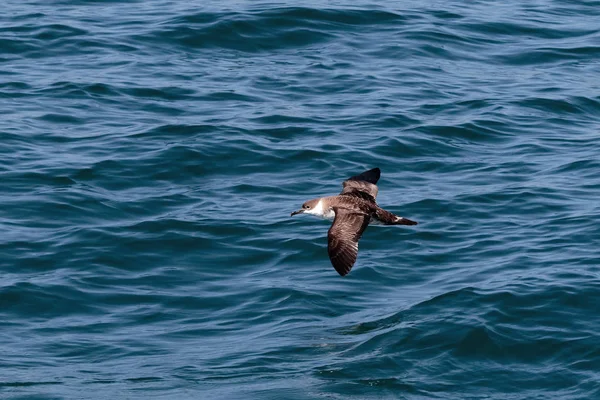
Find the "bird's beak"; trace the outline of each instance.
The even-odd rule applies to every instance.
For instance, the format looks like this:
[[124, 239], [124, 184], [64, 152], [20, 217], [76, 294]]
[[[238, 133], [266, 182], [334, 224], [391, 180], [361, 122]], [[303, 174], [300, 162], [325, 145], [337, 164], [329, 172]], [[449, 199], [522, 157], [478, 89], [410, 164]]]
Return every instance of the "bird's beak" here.
[[291, 217], [292, 216], [299, 214], [304, 213], [304, 210], [302, 209], [299, 210], [291, 213]]

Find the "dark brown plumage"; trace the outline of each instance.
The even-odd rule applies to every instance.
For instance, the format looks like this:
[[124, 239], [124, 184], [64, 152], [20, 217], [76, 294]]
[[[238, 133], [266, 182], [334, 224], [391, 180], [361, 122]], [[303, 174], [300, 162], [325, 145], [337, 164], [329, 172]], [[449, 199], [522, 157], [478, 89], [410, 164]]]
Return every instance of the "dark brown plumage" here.
[[358, 242], [369, 223], [376, 223], [386, 225], [417, 225], [415, 221], [400, 217], [379, 207], [376, 201], [378, 190], [376, 184], [380, 176], [380, 168], [375, 168], [352, 177], [343, 182], [342, 192], [337, 196], [326, 197], [310, 200], [304, 203], [302, 209], [292, 213], [291, 215], [302, 213], [311, 214], [325, 218], [333, 218], [333, 223], [328, 232], [328, 252], [332, 265], [341, 276], [348, 274], [356, 261], [358, 252]]
[[340, 275], [344, 276], [349, 273], [356, 260], [358, 252], [358, 242], [370, 221], [370, 217], [366, 214], [361, 212], [355, 212], [340, 208], [334, 208], [335, 218], [333, 223], [328, 232], [328, 255], [333, 266]]

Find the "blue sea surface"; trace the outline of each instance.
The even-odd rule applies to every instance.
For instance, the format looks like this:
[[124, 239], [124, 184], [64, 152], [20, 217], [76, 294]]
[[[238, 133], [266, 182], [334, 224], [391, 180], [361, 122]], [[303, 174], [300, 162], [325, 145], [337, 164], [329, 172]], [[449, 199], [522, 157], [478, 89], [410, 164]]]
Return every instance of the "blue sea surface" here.
[[[0, 27], [0, 399], [597, 399], [600, 394], [600, 1], [502, 1], [220, 1], [10, 0], [3, 2]], [[357, 262], [348, 277], [339, 277], [326, 255], [328, 222], [289, 214], [311, 198], [340, 193], [342, 180], [376, 166], [382, 169], [377, 202], [385, 209], [419, 222], [419, 226], [369, 226], [362, 238]]]

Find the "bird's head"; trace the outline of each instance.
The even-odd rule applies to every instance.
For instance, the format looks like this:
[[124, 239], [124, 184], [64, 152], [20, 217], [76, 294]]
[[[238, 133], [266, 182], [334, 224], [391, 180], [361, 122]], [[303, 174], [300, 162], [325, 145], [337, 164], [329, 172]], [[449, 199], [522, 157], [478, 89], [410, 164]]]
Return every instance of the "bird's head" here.
[[292, 212], [291, 215], [292, 216], [303, 213], [311, 214], [315, 214], [317, 210], [319, 203], [321, 199], [314, 199], [307, 201], [303, 204], [301, 209], [297, 211]]

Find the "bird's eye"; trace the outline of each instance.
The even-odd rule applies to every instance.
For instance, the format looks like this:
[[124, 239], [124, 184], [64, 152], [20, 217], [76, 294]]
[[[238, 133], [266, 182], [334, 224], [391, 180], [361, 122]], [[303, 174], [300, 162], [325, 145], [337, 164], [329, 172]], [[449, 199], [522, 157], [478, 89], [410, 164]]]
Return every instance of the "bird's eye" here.
[[304, 209], [308, 209], [311, 208], [307, 205], [304, 205], [303, 207]]

